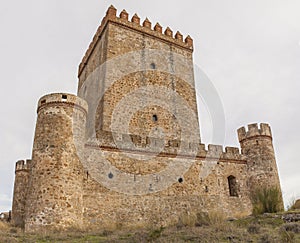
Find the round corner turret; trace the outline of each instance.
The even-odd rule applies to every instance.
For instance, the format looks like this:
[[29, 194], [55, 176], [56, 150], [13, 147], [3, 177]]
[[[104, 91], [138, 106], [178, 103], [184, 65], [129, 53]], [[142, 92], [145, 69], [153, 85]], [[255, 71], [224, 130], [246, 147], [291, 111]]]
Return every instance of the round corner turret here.
[[[30, 232], [37, 231], [42, 227], [46, 227], [49, 229], [76, 227], [82, 225], [82, 197], [84, 169], [80, 159], [79, 153], [83, 146], [85, 137], [86, 121], [88, 106], [86, 101], [72, 94], [60, 93], [55, 93], [42, 96], [38, 103], [38, 111], [32, 155], [31, 171], [27, 199], [31, 203], [26, 207], [25, 218], [25, 231]], [[23, 162], [17, 163], [17, 168], [22, 168]], [[78, 221], [78, 226], [72, 223]], [[44, 210], [49, 208], [52, 210]]]
[[242, 127], [237, 130], [238, 134], [238, 138], [240, 143], [247, 139], [256, 139], [254, 138], [259, 137], [263, 136], [271, 139], [272, 141], [272, 136], [271, 129], [269, 125], [270, 124], [262, 123], [259, 125], [256, 123], [252, 123], [254, 124], [250, 124], [247, 126], [247, 130], [245, 127]]
[[38, 107], [37, 112], [38, 112], [45, 107], [50, 105], [61, 104], [71, 105], [75, 107], [76, 108], [81, 109], [86, 115], [88, 110], [88, 105], [86, 101], [83, 99], [75, 95], [66, 93], [51, 93], [53, 94], [48, 94], [41, 97], [38, 102]]
[[246, 130], [245, 126], [238, 129], [238, 138], [241, 146], [242, 154], [247, 158], [248, 174], [250, 191], [253, 192], [257, 190], [257, 188], [276, 188], [280, 190], [280, 184], [277, 167], [274, 149], [272, 139], [273, 141], [270, 125], [262, 122], [259, 126], [256, 122], [255, 124], [249, 124]]
[[14, 226], [23, 228], [24, 226], [24, 222], [25, 210], [26, 202], [28, 187], [28, 182], [30, 177], [31, 161], [32, 160], [20, 160], [16, 162], [15, 169], [15, 173], [14, 190], [13, 194], [12, 211], [12, 223]]

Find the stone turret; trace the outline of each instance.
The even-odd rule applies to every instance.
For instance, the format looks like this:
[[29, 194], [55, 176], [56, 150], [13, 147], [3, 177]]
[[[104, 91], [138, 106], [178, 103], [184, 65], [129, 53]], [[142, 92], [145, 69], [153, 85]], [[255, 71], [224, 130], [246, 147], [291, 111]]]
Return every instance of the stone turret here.
[[87, 107], [85, 101], [73, 95], [67, 94], [51, 94], [43, 97], [39, 100], [38, 109], [38, 115], [33, 148], [31, 172], [25, 216], [25, 230], [28, 232], [33, 231], [37, 231], [42, 227], [45, 229], [58, 229], [63, 230], [72, 227], [82, 227], [82, 211], [83, 207], [82, 198], [82, 191], [84, 171], [78, 155], [78, 145], [75, 144], [75, 140], [79, 137], [84, 138]]
[[15, 226], [20, 227], [24, 227], [24, 219], [26, 203], [26, 199], [28, 188], [28, 182], [30, 173], [31, 165], [31, 160], [21, 160], [17, 162], [16, 161], [15, 172], [14, 193], [13, 199], [12, 212], [12, 222]]
[[249, 182], [250, 190], [253, 191], [259, 188], [266, 188], [275, 187], [280, 190], [280, 184], [279, 180], [277, 167], [273, 145], [272, 140], [272, 135], [270, 125], [262, 123], [259, 128], [258, 124], [249, 124], [247, 131], [244, 126], [238, 129], [238, 136], [242, 151], [242, 152], [247, 158], [248, 169], [249, 175]]

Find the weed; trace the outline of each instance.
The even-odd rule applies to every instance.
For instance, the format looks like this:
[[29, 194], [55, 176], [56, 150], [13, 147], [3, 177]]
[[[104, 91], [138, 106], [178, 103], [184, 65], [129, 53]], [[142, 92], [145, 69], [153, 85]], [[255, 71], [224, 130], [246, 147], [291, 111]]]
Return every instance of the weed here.
[[197, 216], [194, 214], [186, 213], [184, 213], [180, 215], [177, 225], [178, 228], [180, 228], [184, 226], [185, 227], [189, 226], [190, 227], [196, 226], [195, 225], [197, 220]]
[[265, 213], [274, 213], [279, 211], [281, 206], [281, 194], [279, 189], [275, 187], [271, 188], [258, 188], [252, 193], [251, 197], [253, 205], [253, 215], [257, 215]]
[[260, 227], [256, 224], [252, 224], [250, 225], [249, 225], [247, 229], [248, 233], [253, 234], [258, 234], [260, 230]]
[[153, 230], [149, 233], [149, 237], [151, 241], [158, 239], [161, 235], [164, 230], [164, 227], [160, 227], [159, 229], [155, 229]]
[[279, 233], [282, 241], [283, 242], [289, 243], [290, 242], [295, 242], [295, 234], [292, 232], [290, 232], [282, 228], [281, 228]]
[[284, 224], [282, 227], [283, 230], [295, 233], [300, 233], [300, 224], [296, 223], [286, 223], [288, 224]]

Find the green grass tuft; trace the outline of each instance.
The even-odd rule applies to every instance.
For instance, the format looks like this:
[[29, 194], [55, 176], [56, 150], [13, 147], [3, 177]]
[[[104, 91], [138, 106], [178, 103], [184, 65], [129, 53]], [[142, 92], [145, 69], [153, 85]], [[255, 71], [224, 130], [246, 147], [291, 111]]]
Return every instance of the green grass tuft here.
[[264, 187], [266, 188], [258, 188], [252, 193], [251, 197], [253, 205], [253, 215], [258, 215], [266, 213], [275, 213], [281, 210], [281, 194], [279, 189], [275, 187], [273, 188], [268, 188]]

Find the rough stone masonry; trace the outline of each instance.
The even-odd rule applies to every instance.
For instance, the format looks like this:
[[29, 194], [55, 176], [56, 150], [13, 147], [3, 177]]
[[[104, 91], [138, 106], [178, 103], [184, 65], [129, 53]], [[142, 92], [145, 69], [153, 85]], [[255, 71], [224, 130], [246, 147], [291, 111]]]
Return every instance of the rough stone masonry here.
[[238, 138], [242, 149], [215, 145], [208, 145], [207, 150], [201, 142], [197, 110], [193, 65], [193, 39], [189, 36], [185, 37], [179, 32], [174, 33], [169, 27], [164, 30], [158, 23], [153, 27], [151, 22], [147, 19], [142, 22], [136, 13], [130, 20], [128, 14], [124, 9], [117, 17], [117, 10], [111, 5], [102, 21], [79, 67], [78, 96], [62, 93], [50, 94], [42, 97], [38, 103], [36, 128], [32, 154], [32, 159], [16, 163], [12, 218], [14, 224], [24, 228], [27, 233], [41, 230], [94, 229], [111, 229], [117, 227], [145, 227], [151, 225], [175, 225], [183, 214], [193, 215], [199, 212], [220, 212], [229, 217], [241, 217], [251, 214], [252, 208], [250, 193], [258, 187], [280, 187], [270, 128], [268, 124], [252, 124], [238, 129]]

